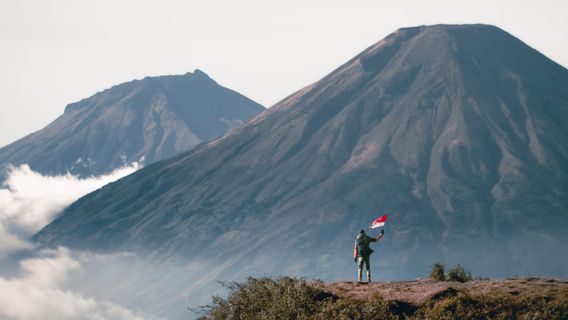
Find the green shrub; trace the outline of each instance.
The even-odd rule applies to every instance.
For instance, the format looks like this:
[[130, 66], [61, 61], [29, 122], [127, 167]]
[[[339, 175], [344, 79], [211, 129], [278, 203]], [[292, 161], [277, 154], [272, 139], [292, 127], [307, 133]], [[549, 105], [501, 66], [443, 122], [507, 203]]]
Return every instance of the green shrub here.
[[435, 280], [440, 281], [445, 281], [446, 279], [445, 272], [445, 268], [443, 264], [439, 262], [437, 262], [433, 264], [430, 276]]
[[451, 269], [450, 269], [447, 276], [447, 280], [450, 281], [462, 282], [463, 283], [472, 280], [472, 276], [470, 272], [466, 271], [461, 265], [458, 264]]
[[243, 283], [231, 282], [222, 284], [229, 292], [228, 298], [214, 297], [211, 305], [203, 307], [203, 314], [200, 319], [212, 320], [217, 319], [307, 319], [322, 307], [325, 300], [334, 298], [331, 294], [317, 289], [309, 285], [303, 280], [290, 277], [282, 277], [275, 280], [268, 278], [249, 278]]
[[341, 299], [327, 292], [312, 286], [302, 279], [283, 277], [274, 280], [269, 278], [250, 278], [243, 283], [232, 282], [222, 283], [229, 293], [227, 299], [217, 296], [213, 297], [212, 304], [193, 311], [201, 313], [200, 320], [235, 319], [292, 319], [303, 320], [314, 319], [319, 320], [336, 319], [340, 320], [363, 319], [383, 319], [387, 320], [402, 319], [401, 317], [392, 313], [392, 309], [402, 308], [394, 303], [383, 300], [379, 295], [364, 301], [348, 299]]

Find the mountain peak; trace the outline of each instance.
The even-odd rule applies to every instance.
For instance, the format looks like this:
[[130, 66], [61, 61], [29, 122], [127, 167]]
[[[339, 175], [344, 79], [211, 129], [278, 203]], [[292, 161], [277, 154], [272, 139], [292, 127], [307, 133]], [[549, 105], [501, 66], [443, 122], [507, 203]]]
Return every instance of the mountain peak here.
[[424, 31], [427, 30], [454, 30], [458, 29], [475, 30], [489, 30], [491, 29], [496, 30], [500, 30], [504, 32], [502, 29], [494, 25], [479, 23], [472, 24], [442, 24], [424, 25], [408, 27], [402, 27], [397, 30], [414, 29], [419, 29]]
[[403, 27], [398, 29], [391, 34], [396, 34], [401, 32], [424, 33], [447, 32], [457, 31], [478, 32], [487, 33], [494, 32], [498, 32], [504, 34], [511, 35], [499, 27], [493, 25], [487, 24], [444, 24], [424, 25], [408, 27]]
[[111, 171], [127, 162], [144, 160], [146, 164], [173, 156], [180, 152], [189, 150], [194, 146], [217, 137], [248, 121], [252, 117], [264, 110], [262, 106], [236, 92], [219, 85], [202, 71], [197, 70], [193, 73], [144, 78], [116, 85], [77, 102], [67, 105], [64, 113], [47, 127], [0, 150], [0, 165], [6, 163], [29, 163], [33, 169], [42, 172], [56, 173], [69, 171], [76, 174], [99, 174]]
[[195, 69], [193, 73], [193, 75], [197, 76], [198, 77], [209, 79], [211, 79], [206, 73], [199, 69]]
[[[84, 102], [95, 97], [104, 97], [127, 94], [126, 92], [130, 91], [132, 92], [154, 88], [166, 82], [182, 83], [184, 78], [189, 79], [194, 79], [199, 82], [210, 83], [216, 85], [218, 85], [216, 81], [208, 76], [206, 73], [199, 69], [195, 69], [193, 73], [191, 72], [181, 75], [171, 75], [151, 76], [147, 76], [141, 79], [136, 79], [116, 85], [98, 92], [91, 97], [83, 99], [77, 102], [71, 103], [66, 106], [64, 112], [65, 113], [85, 107], [89, 105]], [[184, 82], [188, 85], [191, 83]]]

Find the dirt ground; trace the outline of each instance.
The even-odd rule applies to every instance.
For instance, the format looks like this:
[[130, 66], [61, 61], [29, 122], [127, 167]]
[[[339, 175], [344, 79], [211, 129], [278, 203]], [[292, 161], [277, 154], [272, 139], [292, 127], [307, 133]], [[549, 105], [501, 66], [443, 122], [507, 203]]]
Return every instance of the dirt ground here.
[[351, 298], [357, 300], [366, 300], [377, 294], [386, 300], [392, 300], [403, 301], [415, 305], [419, 305], [437, 295], [443, 294], [449, 290], [465, 291], [473, 297], [480, 296], [502, 297], [513, 296], [521, 297], [525, 296], [529, 297], [540, 296], [551, 297], [563, 294], [568, 294], [568, 281], [552, 279], [532, 278], [513, 278], [501, 280], [475, 280], [464, 283], [454, 282], [441, 282], [428, 278], [420, 278], [415, 280], [403, 281], [393, 281], [366, 283], [360, 283], [352, 281], [326, 282], [313, 283], [314, 286], [343, 298]]

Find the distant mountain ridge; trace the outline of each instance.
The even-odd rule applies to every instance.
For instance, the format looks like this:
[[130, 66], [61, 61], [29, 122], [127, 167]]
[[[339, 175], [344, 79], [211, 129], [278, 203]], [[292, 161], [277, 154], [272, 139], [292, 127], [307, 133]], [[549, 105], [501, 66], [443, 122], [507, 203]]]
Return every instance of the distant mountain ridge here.
[[568, 243], [568, 130], [568, 71], [499, 28], [485, 25], [439, 25], [399, 29], [314, 84], [296, 92], [231, 133], [167, 161], [156, 163], [78, 200], [34, 238], [41, 243], [102, 250], [132, 250], [169, 256], [178, 255], [202, 263], [203, 269], [221, 279], [258, 274], [290, 274], [327, 279], [350, 279], [354, 270], [351, 252], [355, 235], [381, 213], [390, 213], [384, 238], [373, 257], [379, 278], [402, 279], [423, 275], [433, 262], [462, 263], [476, 275], [499, 277], [528, 274], [567, 277]]
[[198, 144], [215, 138], [245, 123], [258, 113], [264, 110], [262, 106], [236, 92], [219, 85], [201, 70], [174, 76], [149, 77], [120, 84], [75, 103], [69, 104], [61, 116], [44, 128], [0, 149], [0, 166], [28, 163], [33, 169], [42, 173], [57, 174], [69, 172], [83, 176], [106, 173], [127, 163], [135, 161], [148, 164], [171, 157], [181, 152], [186, 151]]

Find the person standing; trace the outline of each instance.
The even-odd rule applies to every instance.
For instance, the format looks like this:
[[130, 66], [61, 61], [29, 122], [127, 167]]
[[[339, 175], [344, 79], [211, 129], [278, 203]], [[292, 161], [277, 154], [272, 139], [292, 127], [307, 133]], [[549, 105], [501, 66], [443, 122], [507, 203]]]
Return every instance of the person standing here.
[[363, 265], [365, 265], [367, 273], [367, 280], [370, 284], [371, 280], [370, 261], [370, 255], [374, 252], [370, 247], [370, 242], [375, 242], [382, 239], [384, 235], [384, 228], [376, 238], [371, 237], [366, 235], [364, 230], [362, 229], [357, 236], [355, 241], [354, 252], [354, 259], [358, 266], [358, 281], [362, 283], [362, 277]]

